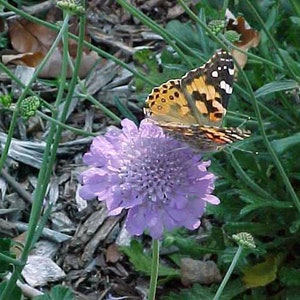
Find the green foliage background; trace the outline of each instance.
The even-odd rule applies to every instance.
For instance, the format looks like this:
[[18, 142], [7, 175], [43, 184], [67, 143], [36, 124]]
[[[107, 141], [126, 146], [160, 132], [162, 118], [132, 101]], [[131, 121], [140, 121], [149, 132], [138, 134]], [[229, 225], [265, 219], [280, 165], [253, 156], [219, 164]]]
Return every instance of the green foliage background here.
[[[209, 253], [215, 256], [222, 273], [226, 272], [237, 246], [231, 241], [231, 235], [243, 231], [251, 233], [254, 237], [257, 245], [257, 250], [244, 252], [221, 299], [296, 299], [300, 292], [300, 281], [296, 279], [300, 270], [299, 248], [300, 250], [299, 227], [300, 161], [299, 157], [300, 145], [300, 112], [299, 89], [300, 67], [299, 29], [300, 25], [300, 4], [295, 1], [237, 1], [229, 3], [229, 7], [235, 15], [242, 14], [251, 27], [259, 31], [261, 39], [257, 48], [250, 50], [249, 59], [244, 70], [244, 77], [240, 73], [234, 88], [225, 122], [225, 126], [241, 126], [252, 129], [252, 137], [220, 152], [205, 154], [212, 161], [211, 170], [218, 176], [215, 193], [222, 201], [218, 207], [208, 207], [208, 216], [212, 223], [211, 234], [201, 244], [192, 236], [181, 232], [173, 233], [167, 237], [166, 247], [176, 246], [179, 252], [175, 255], [168, 257], [180, 265], [180, 257], [188, 256], [198, 259]], [[182, 41], [191, 51], [184, 51], [186, 57], [193, 67], [197, 67], [210, 57], [218, 46], [194, 20], [184, 23], [174, 20], [166, 24], [166, 30], [176, 40]], [[153, 62], [154, 55], [150, 53], [147, 58], [152, 57], [149, 77], [153, 80], [159, 78], [157, 84], [182, 75], [191, 68], [179, 55], [173, 48], [166, 48], [161, 54], [161, 68], [160, 73]], [[212, 299], [218, 285], [208, 287], [197, 286], [165, 297], [162, 299]], [[202, 22], [206, 23], [219, 17], [223, 4], [219, 1], [200, 1], [194, 11]]]

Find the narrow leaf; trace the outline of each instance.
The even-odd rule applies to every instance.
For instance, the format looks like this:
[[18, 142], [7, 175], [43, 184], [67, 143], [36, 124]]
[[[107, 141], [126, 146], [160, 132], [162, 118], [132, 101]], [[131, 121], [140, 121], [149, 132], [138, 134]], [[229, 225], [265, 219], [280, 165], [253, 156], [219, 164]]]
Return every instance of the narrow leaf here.
[[255, 92], [255, 96], [258, 98], [265, 96], [271, 93], [282, 91], [292, 90], [295, 89], [299, 88], [299, 86], [297, 82], [293, 80], [284, 80], [282, 81], [277, 81], [271, 82], [263, 86], [257, 90]]

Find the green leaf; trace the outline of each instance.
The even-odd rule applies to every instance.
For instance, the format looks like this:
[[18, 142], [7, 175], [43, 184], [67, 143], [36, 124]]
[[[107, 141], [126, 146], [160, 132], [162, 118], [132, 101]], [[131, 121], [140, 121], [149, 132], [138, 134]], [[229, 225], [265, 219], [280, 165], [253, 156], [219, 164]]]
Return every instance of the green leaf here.
[[295, 89], [299, 88], [299, 84], [296, 81], [292, 80], [283, 80], [281, 81], [276, 81], [268, 83], [255, 91], [255, 96], [258, 98], [263, 97], [267, 95], [275, 92], [292, 90]]
[[293, 134], [295, 135], [272, 141], [271, 143], [274, 149], [278, 154], [282, 154], [283, 153], [291, 147], [295, 149], [300, 146], [300, 133]]
[[[21, 289], [17, 286], [15, 285], [10, 291], [9, 295], [10, 297], [8, 299], [18, 300], [21, 299], [22, 294]], [[0, 295], [2, 295], [2, 291], [3, 293], [5, 286], [6, 288], [7, 283], [8, 282], [4, 281], [0, 283]]]
[[176, 20], [171, 20], [166, 26], [166, 30], [171, 34], [175, 36], [179, 39], [186, 45], [196, 49], [201, 49], [201, 45], [203, 41], [201, 41], [200, 36], [199, 34], [191, 24], [192, 23], [181, 23], [180, 21]]
[[137, 126], [139, 122], [138, 121], [134, 114], [131, 112], [129, 108], [122, 103], [118, 97], [114, 97], [115, 104], [117, 108], [123, 116], [123, 117], [127, 118], [131, 120], [132, 120]]
[[[11, 240], [7, 238], [1, 238], [0, 241], [0, 253], [6, 256], [13, 258], [15, 258], [15, 254], [11, 253], [10, 250], [11, 244]], [[10, 262], [5, 261], [5, 260], [0, 258], [0, 275], [5, 273], [10, 270], [11, 266]]]
[[272, 207], [272, 208], [280, 210], [285, 209], [289, 209], [293, 208], [293, 204], [294, 203], [290, 202], [277, 201], [272, 200], [270, 201], [259, 202], [244, 206], [244, 207], [245, 208], [241, 209], [240, 214], [243, 216], [250, 213], [255, 210], [260, 210], [263, 208]]
[[266, 223], [258, 222], [227, 222], [223, 227], [227, 234], [235, 234], [236, 232], [240, 232], [245, 231], [250, 233], [255, 236], [258, 235], [262, 236], [266, 235], [271, 236], [276, 235], [276, 230], [282, 229], [281, 228], [280, 224], [276, 223], [272, 224], [272, 231], [270, 231], [270, 227], [265, 225], [267, 224]]
[[56, 286], [54, 286], [51, 291], [50, 294], [41, 295], [41, 296], [34, 297], [34, 300], [74, 300], [75, 298], [73, 292], [68, 288], [64, 286], [58, 285]]
[[[128, 256], [130, 261], [134, 266], [136, 270], [142, 272], [150, 277], [151, 273], [152, 259], [150, 255], [146, 255], [143, 250], [143, 247], [138, 241], [134, 240], [131, 243], [130, 247], [121, 247], [121, 250]], [[179, 270], [164, 266], [160, 264], [159, 267], [159, 271], [158, 275], [161, 276], [165, 276], [177, 277], [181, 276]]]
[[241, 297], [237, 297], [241, 294], [247, 290], [247, 287], [242, 283], [240, 279], [236, 279], [228, 282], [220, 298], [222, 300], [229, 300], [234, 298], [235, 299], [241, 299]]
[[285, 290], [285, 294], [283, 295], [281, 295], [281, 299], [295, 300], [299, 300], [300, 290], [300, 288], [298, 287], [289, 287], [291, 288], [286, 288]]
[[[195, 284], [189, 289], [184, 289], [177, 293], [172, 292], [168, 296], [164, 296], [160, 299], [165, 300], [200, 300], [198, 299], [205, 300], [209, 300], [213, 299], [215, 294], [218, 287], [217, 285], [206, 286], [197, 284]], [[240, 299], [238, 296], [242, 293], [247, 289], [245, 285], [238, 279], [228, 282], [220, 298], [221, 300]]]
[[187, 300], [185, 299], [194, 300], [200, 300], [198, 299], [205, 300], [209, 300], [213, 299], [214, 293], [214, 291], [212, 291], [212, 287], [203, 286], [196, 284], [195, 283], [191, 289], [184, 289], [182, 290], [178, 293], [171, 292], [168, 296], [164, 296], [160, 299], [165, 300]]
[[291, 22], [295, 25], [300, 27], [300, 17], [299, 17], [294, 16], [290, 17]]
[[[179, 63], [178, 57], [173, 53], [169, 52], [169, 56], [165, 50], [165, 55], [161, 57], [161, 65], [159, 65], [154, 52], [152, 52], [149, 50], [140, 50], [134, 54], [134, 58], [141, 66], [137, 68], [143, 73], [147, 72], [147, 76], [149, 80], [153, 81], [157, 86], [164, 82], [165, 82], [172, 78], [178, 78], [182, 76], [187, 70], [182, 67]], [[135, 77], [135, 82], [136, 90], [140, 92], [145, 90], [148, 94], [153, 87], [146, 84], [143, 80], [138, 77]], [[164, 58], [168, 59], [167, 60], [167, 64], [165, 64]]]
[[281, 282], [285, 285], [289, 287], [296, 286], [300, 287], [300, 269], [293, 268], [289, 267], [282, 267], [279, 272], [279, 278]]
[[[224, 249], [224, 234], [221, 228], [217, 227], [211, 227], [210, 234], [207, 238], [205, 244], [198, 242], [200, 241], [193, 236], [190, 236], [190, 233], [183, 229], [175, 230], [171, 232], [165, 234], [165, 238], [164, 241], [163, 246], [168, 247], [174, 246], [179, 250], [180, 255], [189, 256], [197, 260], [201, 255], [202, 256], [208, 253], [215, 254], [220, 253], [221, 249]], [[179, 262], [172, 260], [177, 264]], [[172, 259], [175, 257], [168, 256]], [[167, 241], [167, 243], [164, 242]]]
[[55, 286], [51, 291], [51, 295], [53, 300], [74, 300], [74, 296], [72, 291], [68, 288], [64, 286], [58, 285], [59, 286]]
[[290, 233], [294, 234], [297, 233], [300, 227], [300, 220], [298, 219], [294, 221], [289, 228]]
[[[292, 55], [292, 52], [288, 51], [287, 51], [286, 47], [283, 47], [279, 49], [279, 50], [281, 54], [284, 58], [287, 64], [288, 62], [289, 66], [295, 74], [297, 76], [299, 76], [300, 74], [300, 68], [299, 59], [296, 58], [295, 60], [294, 55]], [[299, 84], [297, 88], [298, 90], [299, 86]]]

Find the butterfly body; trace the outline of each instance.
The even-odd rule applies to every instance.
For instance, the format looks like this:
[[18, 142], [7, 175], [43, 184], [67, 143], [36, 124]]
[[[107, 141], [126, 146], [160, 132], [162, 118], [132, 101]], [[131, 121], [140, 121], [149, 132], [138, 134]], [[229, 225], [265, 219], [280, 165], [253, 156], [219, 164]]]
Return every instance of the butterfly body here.
[[249, 131], [244, 131], [238, 128], [224, 128], [220, 127], [228, 105], [229, 98], [232, 93], [232, 89], [234, 77], [234, 65], [233, 60], [230, 54], [223, 50], [218, 50], [209, 61], [202, 66], [188, 72], [180, 79], [170, 80], [160, 86], [153, 89], [146, 100], [146, 106], [144, 110], [146, 117], [160, 126], [169, 134], [192, 145], [194, 147], [205, 151], [219, 148], [221, 146], [235, 141], [244, 139], [250, 135]]

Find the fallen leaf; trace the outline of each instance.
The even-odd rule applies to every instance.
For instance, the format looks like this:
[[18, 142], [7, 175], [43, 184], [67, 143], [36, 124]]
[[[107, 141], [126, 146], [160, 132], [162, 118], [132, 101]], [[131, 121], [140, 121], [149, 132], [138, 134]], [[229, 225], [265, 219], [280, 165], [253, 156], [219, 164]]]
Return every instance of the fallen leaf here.
[[14, 243], [12, 247], [11, 246], [11, 250], [16, 256], [18, 259], [21, 256], [23, 247], [25, 244], [27, 233], [28, 232], [24, 232], [13, 238]]
[[[260, 40], [260, 36], [258, 31], [251, 28], [250, 26], [243, 17], [239, 16], [236, 19], [234, 16], [228, 9], [226, 12], [226, 17], [228, 21], [227, 28], [225, 29], [236, 31], [240, 36], [239, 41], [234, 43], [235, 46], [246, 52], [251, 48], [254, 48], [258, 46]], [[238, 63], [241, 68], [243, 69], [247, 62], [247, 55], [233, 48], [231, 52], [232, 55]]]
[[23, 19], [15, 17], [8, 19], [7, 23], [8, 25], [8, 31], [11, 43], [14, 49], [20, 53], [25, 53], [29, 52], [33, 53], [36, 52], [40, 52], [46, 54], [49, 49], [53, 43], [57, 35], [55, 31], [39, 24]]
[[106, 261], [108, 262], [115, 263], [119, 260], [122, 255], [120, 251], [119, 250], [119, 246], [116, 244], [113, 244], [109, 245], [106, 251]]
[[243, 269], [244, 277], [243, 276], [243, 281], [246, 285], [249, 288], [253, 288], [258, 287], [265, 286], [275, 280], [277, 276], [277, 265], [276, 258], [272, 257], [268, 257], [265, 262], [257, 264], [253, 266], [246, 268]]
[[14, 63], [12, 64], [27, 66], [32, 67], [36, 67], [41, 61], [44, 57], [44, 54], [40, 52], [37, 52], [33, 53], [17, 54], [3, 55], [2, 57], [2, 61], [5, 65], [9, 63]]
[[[62, 60], [62, 54], [61, 52], [57, 47], [52, 54], [42, 70], [41, 71], [39, 75], [39, 77], [44, 78], [54, 78], [60, 76], [61, 72]], [[90, 70], [95, 66], [99, 59], [99, 58], [98, 54], [94, 51], [92, 51], [87, 54], [88, 53], [83, 52], [82, 58], [79, 70], [79, 77], [81, 78], [85, 77]], [[68, 67], [67, 73], [67, 77], [71, 77], [73, 72], [70, 67], [69, 69]], [[73, 63], [76, 62], [72, 58]]]
[[[21, 18], [13, 17], [8, 20], [8, 31], [13, 48], [19, 53], [15, 55], [3, 55], [2, 60], [4, 64], [12, 63], [17, 65], [21, 65], [31, 67], [37, 67], [51, 47], [57, 36], [57, 32], [47, 27]], [[40, 77], [47, 78], [54, 78], [60, 76], [62, 64], [62, 43], [60, 42], [39, 74]], [[96, 64], [99, 59], [98, 55], [95, 51], [91, 51], [86, 47], [84, 47], [82, 59], [79, 71], [79, 75], [81, 78], [85, 77], [92, 67]], [[76, 59], [76, 56], [78, 44], [76, 40], [70, 38], [68, 41], [69, 51], [71, 58], [73, 58], [73, 64]], [[78, 34], [78, 22], [74, 17], [70, 22], [69, 31], [74, 34]], [[59, 14], [53, 14], [53, 12], [49, 14], [51, 20], [59, 17]], [[67, 77], [71, 77], [72, 73], [71, 67], [67, 72]], [[90, 37], [86, 33], [85, 38], [86, 41], [90, 41]]]

